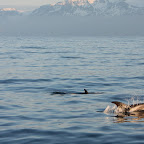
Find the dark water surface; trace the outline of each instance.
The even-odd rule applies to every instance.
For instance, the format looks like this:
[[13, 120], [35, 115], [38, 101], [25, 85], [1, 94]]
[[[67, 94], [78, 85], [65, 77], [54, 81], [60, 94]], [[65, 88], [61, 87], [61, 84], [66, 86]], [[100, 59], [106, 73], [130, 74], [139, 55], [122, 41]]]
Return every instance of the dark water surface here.
[[[136, 97], [142, 101], [144, 101], [144, 93], [143, 89], [144, 85], [144, 37], [82, 37], [75, 38], [71, 37], [67, 38], [37, 37], [0, 37], [0, 144], [97, 144], [95, 143], [110, 144], [112, 143], [117, 144], [122, 143], [137, 144], [144, 143], [144, 116], [132, 117], [134, 116], [129, 116], [122, 118], [116, 118], [114, 113], [108, 114], [98, 111], [103, 111], [108, 105], [112, 105], [110, 101], [117, 101], [128, 102], [125, 100]], [[102, 94], [91, 94], [86, 95], [78, 94], [70, 94], [77, 92], [83, 92], [84, 87], [91, 92], [105, 92]], [[66, 94], [51, 94], [54, 92], [66, 92]]]

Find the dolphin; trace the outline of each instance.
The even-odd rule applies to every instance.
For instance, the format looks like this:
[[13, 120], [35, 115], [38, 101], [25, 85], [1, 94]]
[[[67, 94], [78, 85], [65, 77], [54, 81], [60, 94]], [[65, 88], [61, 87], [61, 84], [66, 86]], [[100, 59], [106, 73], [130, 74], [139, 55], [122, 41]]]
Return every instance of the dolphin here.
[[144, 103], [140, 103], [132, 105], [127, 105], [121, 102], [115, 101], [111, 102], [114, 103], [117, 107], [117, 111], [123, 113], [139, 112], [144, 112]]
[[51, 94], [62, 94], [60, 95], [69, 94], [102, 94], [104, 92], [89, 92], [85, 89], [84, 88], [84, 92], [78, 92], [72, 93], [60, 92], [54, 92]]

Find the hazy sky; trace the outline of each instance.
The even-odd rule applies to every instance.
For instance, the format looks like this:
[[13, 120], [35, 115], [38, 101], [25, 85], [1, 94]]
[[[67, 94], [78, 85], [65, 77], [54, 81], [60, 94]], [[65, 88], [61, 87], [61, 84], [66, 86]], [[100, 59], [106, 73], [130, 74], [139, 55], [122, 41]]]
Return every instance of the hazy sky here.
[[52, 3], [58, 2], [63, 0], [0, 0], [0, 5], [29, 5], [33, 6], [34, 5], [42, 5]]
[[[26, 5], [33, 6], [37, 5], [38, 6], [46, 4], [53, 3], [61, 1], [64, 1], [62, 0], [0, 0], [0, 5]], [[128, 2], [135, 3], [139, 5], [143, 5], [144, 7], [144, 0], [127, 0]]]

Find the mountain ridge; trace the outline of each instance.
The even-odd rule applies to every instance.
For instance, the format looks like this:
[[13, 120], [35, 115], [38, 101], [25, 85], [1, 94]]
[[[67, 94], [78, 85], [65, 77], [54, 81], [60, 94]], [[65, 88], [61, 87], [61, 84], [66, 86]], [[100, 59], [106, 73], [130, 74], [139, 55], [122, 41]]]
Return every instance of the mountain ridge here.
[[80, 16], [108, 16], [127, 15], [144, 15], [144, 8], [134, 6], [129, 4], [124, 0], [95, 0], [91, 1], [87, 0], [66, 0], [63, 2], [59, 2], [55, 4], [51, 5], [51, 4], [41, 6], [40, 8], [36, 9], [32, 12], [32, 15], [41, 16]]

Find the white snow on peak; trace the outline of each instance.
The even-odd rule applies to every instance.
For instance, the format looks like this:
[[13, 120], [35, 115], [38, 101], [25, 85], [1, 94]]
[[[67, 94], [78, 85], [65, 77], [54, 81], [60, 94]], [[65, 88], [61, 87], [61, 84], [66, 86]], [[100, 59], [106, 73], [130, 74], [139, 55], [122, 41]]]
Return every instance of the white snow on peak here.
[[2, 8], [4, 9], [0, 9], [0, 11], [16, 11], [16, 9], [14, 8]]
[[90, 2], [88, 3], [92, 3], [96, 0], [64, 0], [71, 3], [74, 2], [83, 3], [81, 4], [85, 3]]
[[4, 8], [0, 9], [0, 16], [16, 16], [21, 15], [23, 11], [20, 11], [14, 8]]

